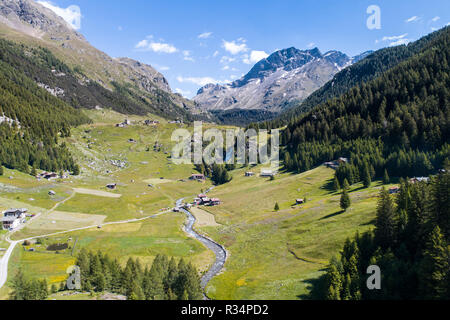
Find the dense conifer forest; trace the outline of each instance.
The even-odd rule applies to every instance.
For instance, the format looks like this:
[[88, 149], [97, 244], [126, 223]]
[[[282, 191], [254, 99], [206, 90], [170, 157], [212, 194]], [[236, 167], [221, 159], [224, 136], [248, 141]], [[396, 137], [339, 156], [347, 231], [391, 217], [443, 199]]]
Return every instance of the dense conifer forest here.
[[339, 97], [347, 92], [352, 88], [368, 82], [380, 76], [385, 72], [391, 69], [415, 55], [422, 53], [442, 41], [448, 33], [450, 27], [446, 27], [407, 45], [384, 48], [373, 53], [349, 67], [336, 74], [334, 78], [312, 94], [303, 102], [299, 104], [292, 103], [288, 110], [273, 120], [259, 123], [258, 127], [277, 128], [292, 122], [301, 117], [301, 114], [309, 111], [313, 108], [325, 102]]
[[170, 118], [189, 118], [186, 111], [171, 103], [165, 92], [156, 89], [152, 94], [140, 92], [139, 95], [134, 87], [113, 83], [115, 90], [110, 91], [85, 77], [79, 67], [73, 70], [53, 55], [48, 49], [31, 47], [0, 39], [0, 118], [0, 165], [25, 172], [30, 172], [32, 168], [50, 171], [67, 170], [76, 174], [79, 170], [65, 146], [57, 138], [70, 136], [70, 128], [91, 121], [78, 109], [82, 108], [107, 107], [122, 113], [143, 115], [150, 112]]
[[[450, 298], [450, 210], [448, 204], [450, 200], [450, 172], [444, 171], [428, 182], [412, 183], [401, 181], [400, 193], [392, 196], [384, 188], [380, 193], [374, 230], [347, 240], [339, 257], [331, 260], [326, 274], [319, 280], [315, 282], [310, 298], [317, 299], [344, 300], [377, 299], [428, 299], [437, 300]], [[366, 268], [371, 265], [377, 265], [381, 271], [381, 289], [369, 290], [366, 284], [369, 275]]]
[[190, 117], [186, 111], [171, 102], [167, 93], [155, 87], [151, 94], [139, 90], [131, 85], [122, 85], [115, 81], [111, 81], [115, 90], [108, 90], [96, 82], [89, 79], [84, 75], [81, 67], [70, 68], [66, 64], [55, 57], [48, 49], [40, 47], [30, 47], [14, 43], [0, 38], [0, 60], [10, 66], [15, 70], [24, 74], [35, 82], [47, 85], [51, 89], [59, 88], [64, 91], [57, 94], [58, 98], [76, 108], [84, 108], [91, 109], [97, 106], [112, 109], [120, 113], [144, 115], [148, 113], [153, 113], [171, 119], [181, 118], [186, 119]]
[[407, 177], [427, 175], [437, 171], [450, 154], [449, 138], [450, 134], [449, 124], [450, 120], [449, 104], [450, 100], [449, 55], [449, 41], [450, 29], [446, 28], [433, 39], [431, 47], [401, 63], [375, 79], [356, 87], [351, 88], [348, 92], [340, 97], [319, 105], [306, 114], [301, 115], [290, 123], [283, 132], [282, 140], [286, 147], [284, 158], [286, 169], [301, 172], [308, 170], [324, 162], [343, 157], [348, 157], [348, 163], [340, 166], [335, 174], [341, 185], [345, 178], [351, 184], [362, 181], [366, 170], [370, 172], [371, 178], [380, 177], [387, 171], [387, 175]]
[[[62, 170], [77, 171], [76, 165], [64, 144], [59, 144], [58, 137], [66, 137], [70, 135], [70, 127], [91, 121], [85, 115], [38, 86], [33, 80], [13, 64], [9, 63], [11, 56], [20, 56], [20, 52], [10, 51], [6, 47], [13, 44], [0, 39], [0, 117], [4, 120], [0, 124], [0, 164], [12, 169], [17, 169], [24, 172], [29, 172], [30, 167], [53, 171]], [[64, 66], [60, 64], [54, 64], [61, 70], [65, 70]]]
[[177, 262], [173, 257], [170, 261], [166, 255], [157, 255], [151, 266], [143, 266], [138, 259], [129, 259], [123, 268], [118, 261], [101, 252], [94, 253], [82, 249], [78, 256], [76, 264], [80, 267], [82, 291], [95, 291], [99, 292], [106, 291], [126, 295], [129, 300], [199, 300], [203, 298], [203, 294], [200, 284], [200, 278], [196, 269], [189, 263], [187, 263], [182, 259]]
[[[177, 261], [173, 258], [169, 260], [166, 255], [157, 255], [151, 266], [143, 266], [139, 259], [129, 259], [123, 268], [117, 259], [113, 259], [107, 254], [100, 252], [90, 252], [83, 248], [78, 255], [76, 263], [80, 267], [81, 279], [81, 291], [86, 292], [107, 292], [124, 295], [130, 300], [201, 300], [203, 295], [199, 276], [196, 269], [190, 264], [181, 259]], [[49, 293], [55, 293], [60, 290], [66, 290], [65, 283], [61, 283], [58, 289], [54, 284], [49, 292], [48, 285], [46, 279], [40, 280], [28, 278], [20, 269], [13, 278], [12, 283], [13, 290], [10, 295], [10, 300], [44, 300], [48, 298]]]

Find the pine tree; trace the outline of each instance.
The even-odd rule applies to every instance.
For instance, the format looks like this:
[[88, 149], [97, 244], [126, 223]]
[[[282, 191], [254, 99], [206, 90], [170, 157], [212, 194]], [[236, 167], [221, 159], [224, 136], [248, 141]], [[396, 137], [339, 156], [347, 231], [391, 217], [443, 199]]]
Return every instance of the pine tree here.
[[203, 297], [203, 292], [200, 283], [200, 278], [197, 271], [190, 262], [185, 271], [185, 279], [186, 283], [185, 286], [188, 293], [189, 299], [190, 300], [201, 300]]
[[342, 276], [341, 271], [342, 267], [337, 259], [333, 257], [330, 262], [329, 269], [328, 267], [326, 282], [327, 287], [326, 300], [341, 300], [342, 282]]
[[39, 282], [39, 291], [38, 296], [39, 300], [46, 300], [48, 297], [48, 286], [47, 281], [48, 280], [44, 279]]
[[2, 165], [1, 164], [0, 162], [0, 175], [1, 177], [4, 173], [4, 170]]
[[345, 178], [342, 185], [342, 189], [345, 190], [349, 190], [350, 186], [348, 180]]
[[13, 290], [11, 294], [10, 293], [10, 298], [13, 300], [25, 300], [27, 295], [27, 289], [28, 291], [27, 284], [27, 280], [22, 270], [20, 268], [12, 280], [12, 284], [11, 287]]
[[73, 175], [76, 176], [80, 174], [80, 169], [78, 165], [75, 165], [73, 168]]
[[30, 175], [36, 177], [37, 173], [36, 168], [33, 164], [30, 174]]
[[182, 296], [181, 294], [180, 300], [185, 300], [183, 301], [189, 300], [189, 296], [187, 290], [184, 290]]
[[333, 189], [337, 192], [339, 191], [341, 187], [340, 186], [338, 178], [335, 176], [333, 183]]
[[389, 177], [387, 169], [384, 170], [383, 179], [383, 184], [385, 184], [385, 185], [390, 183], [390, 177]]
[[438, 226], [436, 226], [432, 232], [427, 242], [420, 270], [421, 277], [420, 280], [420, 285], [421, 293], [425, 299], [448, 299], [447, 292], [447, 288], [448, 284], [446, 282], [450, 267], [449, 262], [449, 249], [447, 248], [447, 244]]
[[365, 188], [371, 187], [370, 186], [372, 181], [371, 180], [371, 175], [368, 167], [367, 164], [364, 166], [363, 175], [363, 184]]
[[274, 207], [274, 211], [279, 211], [280, 209], [278, 202], [277, 202]]
[[394, 241], [395, 237], [395, 210], [393, 202], [391, 197], [384, 187], [383, 187], [380, 193], [380, 199], [377, 208], [375, 227], [375, 239], [378, 245], [379, 245], [384, 249], [386, 249], [392, 245]]
[[450, 173], [447, 169], [445, 172], [438, 175], [433, 184], [431, 189], [432, 191], [432, 207], [434, 212], [433, 219], [435, 223], [439, 226], [447, 241], [450, 241], [450, 205], [449, 207], [450, 199]]
[[351, 200], [349, 196], [348, 192], [345, 188], [342, 193], [340, 201], [340, 205], [341, 209], [345, 211], [349, 208], [351, 204]]

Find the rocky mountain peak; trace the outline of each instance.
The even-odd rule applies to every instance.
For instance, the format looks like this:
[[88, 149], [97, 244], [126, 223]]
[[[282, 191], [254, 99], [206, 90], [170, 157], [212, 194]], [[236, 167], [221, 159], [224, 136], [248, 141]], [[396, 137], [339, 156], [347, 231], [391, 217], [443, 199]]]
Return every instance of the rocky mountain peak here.
[[[33, 0], [0, 0], [0, 23], [4, 37], [15, 42], [19, 41], [33, 45], [38, 42], [40, 46], [45, 47], [51, 51], [59, 58], [71, 67], [79, 67], [87, 78], [110, 90], [114, 89], [113, 83], [130, 84], [140, 90], [159, 96], [161, 90], [168, 93], [169, 101], [184, 109], [195, 109], [194, 103], [177, 95], [173, 94], [167, 81], [164, 76], [149, 65], [127, 58], [114, 59], [105, 53], [92, 46], [80, 33], [75, 30], [62, 18], [49, 9]], [[17, 37], [18, 33], [30, 37]]]
[[67, 37], [72, 37], [84, 41], [86, 40], [81, 34], [76, 31], [63, 19], [47, 8], [32, 0], [0, 0], [0, 22], [5, 24], [14, 29], [34, 37], [41, 38], [45, 35], [52, 37], [61, 37], [67, 39]]
[[209, 84], [201, 88], [194, 99], [203, 109], [210, 110], [253, 109], [274, 112], [280, 112], [291, 103], [303, 101], [313, 92], [332, 79], [335, 74], [352, 63], [352, 59], [345, 54], [335, 50], [322, 54], [318, 48], [302, 50], [292, 47], [274, 52], [268, 57], [256, 63], [248, 73], [240, 79], [226, 85]]

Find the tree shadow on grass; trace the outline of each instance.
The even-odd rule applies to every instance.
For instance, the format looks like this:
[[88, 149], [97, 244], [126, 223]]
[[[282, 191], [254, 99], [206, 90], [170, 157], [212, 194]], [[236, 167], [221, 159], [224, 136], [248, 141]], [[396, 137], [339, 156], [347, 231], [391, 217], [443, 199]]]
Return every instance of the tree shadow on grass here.
[[335, 192], [334, 185], [334, 179], [330, 179], [328, 180], [327, 180], [325, 184], [320, 187], [320, 189], [326, 190], [330, 192], [330, 193]]
[[372, 219], [371, 221], [361, 224], [361, 226], [366, 226], [375, 225], [376, 221], [376, 219]]
[[338, 216], [346, 212], [347, 211], [342, 210], [334, 213], [333, 213], [321, 218], [320, 220], [323, 220], [337, 216]]
[[[325, 300], [326, 284], [326, 273], [323, 274], [323, 275], [318, 278], [305, 280], [306, 286], [308, 293], [306, 294], [301, 294], [297, 296], [299, 299], [304, 300]], [[322, 269], [321, 271], [326, 271], [326, 269]]]
[[364, 189], [368, 189], [366, 188], [368, 187], [362, 186], [357, 188], [353, 190], [348, 191], [351, 193], [359, 191]]

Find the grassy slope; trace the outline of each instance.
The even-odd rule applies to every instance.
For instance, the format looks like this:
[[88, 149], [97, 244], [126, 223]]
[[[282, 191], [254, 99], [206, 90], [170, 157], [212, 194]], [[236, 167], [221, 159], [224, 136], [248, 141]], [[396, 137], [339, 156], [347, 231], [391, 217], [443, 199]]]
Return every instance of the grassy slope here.
[[[364, 231], [371, 227], [379, 184], [375, 182], [369, 190], [356, 185], [351, 192], [352, 206], [346, 213], [341, 213], [339, 207], [339, 195], [329, 190], [333, 173], [331, 169], [321, 167], [299, 175], [282, 173], [273, 181], [257, 177], [244, 178], [245, 169], [234, 170], [232, 183], [215, 188], [211, 194], [225, 201], [221, 206], [204, 208], [214, 215], [219, 227], [202, 227], [201, 230], [225, 245], [231, 255], [222, 274], [212, 280], [207, 289], [210, 297], [220, 299], [296, 299], [307, 293], [309, 280], [319, 276], [331, 256], [337, 253], [346, 237], [352, 237], [357, 230]], [[62, 181], [38, 181], [26, 175], [7, 170], [0, 181], [3, 192], [0, 196], [0, 207], [27, 206], [33, 213], [44, 212], [69, 196], [75, 187], [106, 191], [105, 183], [118, 182], [118, 188], [114, 193], [122, 194], [120, 199], [77, 194], [62, 204], [56, 210], [66, 212], [105, 215], [108, 222], [151, 215], [166, 207], [172, 207], [176, 198], [190, 197], [209, 187], [211, 183], [183, 182], [177, 180], [187, 178], [194, 170], [189, 166], [176, 166], [170, 163], [168, 158], [171, 131], [177, 127], [162, 121], [161, 127], [155, 128], [140, 125], [117, 129], [112, 124], [123, 121], [123, 116], [112, 111], [88, 111], [95, 124], [74, 129], [68, 144], [82, 166], [82, 175]], [[181, 228], [186, 218], [180, 213], [168, 213], [146, 221], [91, 229], [54, 237], [44, 240], [49, 243], [78, 239], [75, 254], [82, 247], [107, 251], [124, 263], [130, 257], [138, 257], [146, 263], [151, 262], [156, 254], [161, 253], [190, 260], [204, 271], [213, 260], [213, 254], [198, 242], [186, 236]], [[58, 282], [64, 278], [66, 269], [74, 260], [69, 249], [59, 254], [46, 252], [44, 247], [29, 253], [17, 245], [10, 264], [12, 276], [19, 266], [36, 277], [47, 277], [50, 282]], [[31, 235], [51, 233], [49, 226], [45, 228], [25, 228], [16, 235], [16, 239]], [[127, 160], [127, 168], [120, 169], [109, 164], [111, 159]], [[151, 189], [144, 180], [162, 178], [172, 182], [155, 184]], [[292, 207], [296, 198], [307, 198], [307, 203], [300, 207]], [[152, 151], [155, 140], [164, 145], [160, 152]], [[49, 189], [58, 191], [54, 199], [47, 195]], [[0, 290], [0, 297], [6, 297], [9, 288]], [[279, 203], [281, 210], [273, 213], [275, 202]], [[135, 139], [138, 143], [128, 143], [129, 138]], [[144, 120], [138, 117], [130, 120]]]
[[[156, 128], [139, 125], [116, 129], [113, 124], [124, 121], [124, 116], [110, 111], [88, 111], [88, 115], [94, 119], [95, 124], [73, 129], [73, 135], [67, 142], [82, 168], [82, 175], [59, 181], [40, 181], [15, 171], [5, 170], [5, 175], [0, 178], [0, 185], [3, 189], [0, 198], [0, 209], [11, 207], [28, 207], [31, 213], [46, 212], [56, 204], [68, 198], [75, 188], [87, 188], [106, 191], [105, 184], [112, 182], [118, 183], [118, 189], [112, 192], [122, 194], [121, 198], [109, 198], [80, 194], [76, 194], [65, 203], [61, 203], [57, 210], [63, 212], [105, 215], [108, 222], [149, 216], [159, 212], [161, 208], [173, 207], [176, 199], [191, 196], [209, 187], [211, 183], [182, 182], [178, 179], [187, 179], [194, 171], [192, 167], [187, 165], [177, 166], [170, 164], [167, 152], [171, 151], [171, 133], [176, 126], [163, 121], [160, 126]], [[70, 237], [77, 240], [75, 255], [82, 246], [92, 250], [100, 249], [118, 258], [124, 264], [129, 257], [139, 258], [145, 263], [150, 263], [157, 254], [161, 253], [191, 261], [203, 272], [214, 261], [214, 255], [199, 242], [186, 236], [181, 227], [186, 219], [182, 213], [167, 213], [156, 218], [129, 224], [106, 226], [101, 229], [96, 228], [53, 237], [45, 240], [49, 243], [64, 242]], [[23, 251], [22, 246], [17, 246], [11, 258], [9, 280], [20, 266], [31, 275], [40, 278], [47, 277], [51, 284], [64, 280], [66, 268], [73, 263], [74, 259], [69, 250], [58, 254], [46, 252], [45, 247], [37, 248], [36, 252]], [[13, 240], [58, 231], [59, 224], [40, 228], [35, 222], [12, 236]], [[163, 177], [170, 181], [150, 188], [144, 180], [158, 178]], [[127, 168], [120, 169], [110, 164], [111, 159], [127, 160]], [[153, 151], [153, 145], [156, 140], [164, 146], [160, 152]], [[9, 288], [5, 287], [0, 292], [0, 298], [6, 298]], [[141, 121], [148, 118], [131, 116], [130, 120]], [[57, 195], [53, 198], [48, 195], [49, 190], [55, 190]], [[133, 137], [138, 143], [132, 144], [127, 141]], [[88, 141], [94, 142], [88, 149]], [[147, 153], [147, 146], [151, 147]]]
[[[236, 170], [232, 182], [214, 189], [212, 195], [220, 198], [224, 203], [218, 207], [208, 207], [207, 210], [214, 214], [217, 222], [224, 225], [216, 229], [208, 227], [202, 229], [225, 246], [230, 254], [223, 273], [211, 281], [207, 289], [209, 296], [215, 299], [293, 299], [302, 298], [308, 291], [308, 284], [310, 280], [318, 277], [326, 266], [328, 259], [337, 253], [347, 237], [351, 237], [358, 231], [362, 232], [370, 228], [375, 215], [376, 198], [380, 187], [380, 183], [374, 183], [370, 189], [364, 189], [359, 185], [354, 186], [351, 191], [352, 207], [344, 214], [339, 207], [340, 194], [334, 192], [329, 189], [334, 171], [324, 167], [320, 167], [299, 175], [281, 174], [273, 181], [255, 176], [250, 178], [244, 177], [244, 170]], [[307, 198], [306, 204], [299, 206], [293, 206], [296, 198]], [[282, 209], [278, 212], [272, 211], [277, 201]]]

